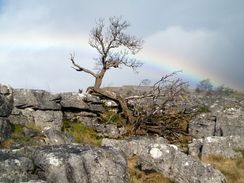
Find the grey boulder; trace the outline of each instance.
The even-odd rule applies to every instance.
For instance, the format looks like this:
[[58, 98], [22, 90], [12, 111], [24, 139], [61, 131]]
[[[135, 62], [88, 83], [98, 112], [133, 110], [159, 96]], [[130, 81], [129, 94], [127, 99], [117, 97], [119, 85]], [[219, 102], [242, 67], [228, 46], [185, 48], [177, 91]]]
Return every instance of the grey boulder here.
[[109, 146], [122, 151], [128, 156], [132, 156], [134, 154], [138, 156], [139, 160], [138, 164], [141, 166], [142, 170], [154, 170], [166, 176], [175, 182], [180, 183], [200, 183], [226, 183], [226, 180], [222, 173], [212, 167], [192, 158], [192, 157], [185, 154], [180, 151], [176, 146], [165, 143], [165, 140], [160, 138], [152, 138], [147, 140], [143, 138], [139, 137], [126, 140], [111, 140], [107, 139], [103, 140], [102, 145]]
[[13, 108], [13, 91], [11, 87], [9, 86], [0, 84], [0, 117], [8, 117], [10, 114]]
[[196, 117], [192, 119], [189, 125], [189, 129], [188, 129], [190, 134], [195, 138], [201, 138], [209, 136], [214, 136], [216, 133], [216, 117], [211, 113], [203, 113], [196, 116]]
[[215, 136], [216, 137], [208, 137], [201, 139], [194, 139], [192, 143], [190, 144], [189, 145], [189, 154], [193, 156], [194, 157], [203, 159], [208, 157], [209, 156], [214, 155], [221, 156], [225, 158], [233, 158], [242, 157], [242, 153], [237, 150], [244, 149], [244, 137], [238, 136], [219, 137]]
[[61, 130], [62, 125], [63, 121], [63, 114], [61, 111], [45, 110], [35, 110], [31, 108], [19, 109], [15, 107], [12, 113], [9, 117], [10, 122], [13, 124], [32, 125], [34, 125], [43, 128], [54, 128], [58, 130]]
[[1, 142], [7, 139], [11, 136], [11, 124], [10, 124], [8, 119], [6, 118], [1, 118], [0, 116], [0, 142]]
[[119, 152], [115, 150], [108, 148], [99, 148], [91, 146], [83, 146], [76, 144], [69, 144], [71, 145], [45, 146], [37, 149], [34, 155], [34, 162], [37, 168], [39, 173], [39, 177], [43, 177], [47, 182], [66, 183], [72, 182], [97, 183], [124, 183], [129, 182], [129, 178], [127, 172], [127, 162], [124, 156]]
[[9, 153], [1, 151], [0, 152], [0, 182], [8, 183], [21, 182], [27, 182], [30, 178], [31, 180], [31, 176], [30, 172], [34, 171], [34, 167], [33, 162], [29, 159], [25, 157], [14, 154]]
[[52, 128], [49, 129], [44, 130], [43, 129], [42, 134], [45, 136], [44, 141], [46, 144], [52, 145], [69, 144], [74, 142], [75, 141], [74, 138], [67, 134], [63, 132], [56, 130]]
[[233, 135], [242, 136], [244, 137], [244, 111], [240, 108], [231, 107], [224, 110], [222, 113], [218, 114], [217, 119], [217, 129], [219, 132], [220, 136], [229, 136]]
[[55, 95], [50, 93], [43, 90], [37, 90], [19, 89], [15, 89], [14, 92], [14, 106], [18, 108], [24, 109], [25, 108], [30, 108], [42, 110], [59, 110], [61, 109], [60, 102], [61, 97], [59, 95], [55, 94]]

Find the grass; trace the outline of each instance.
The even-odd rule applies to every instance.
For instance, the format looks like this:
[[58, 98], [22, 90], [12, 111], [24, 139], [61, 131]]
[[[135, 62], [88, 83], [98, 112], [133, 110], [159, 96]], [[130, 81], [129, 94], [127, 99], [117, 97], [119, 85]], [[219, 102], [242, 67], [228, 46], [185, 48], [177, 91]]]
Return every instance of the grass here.
[[98, 136], [96, 132], [91, 128], [87, 127], [87, 126], [80, 122], [76, 122], [65, 120], [63, 124], [63, 126], [62, 130], [65, 132], [66, 132], [74, 138], [77, 143], [91, 144], [99, 146], [101, 145], [102, 138]]
[[140, 170], [141, 169], [137, 166], [137, 162], [138, 158], [135, 156], [128, 160], [128, 168], [129, 172], [130, 180], [131, 183], [173, 183], [173, 182], [159, 173], [153, 171], [147, 172]]
[[199, 106], [198, 111], [200, 113], [207, 113], [211, 112], [208, 106], [204, 105], [200, 105], [202, 106]]
[[[242, 158], [228, 159], [218, 156], [213, 155], [203, 160], [203, 161], [212, 165], [219, 170], [224, 174], [228, 182], [229, 183], [244, 183], [244, 155]], [[244, 150], [241, 151], [244, 152]]]
[[3, 142], [1, 144], [1, 148], [11, 148], [14, 144], [31, 145], [38, 145], [38, 138], [42, 138], [43, 137], [39, 134], [35, 137], [29, 137], [25, 136], [23, 132], [23, 128], [25, 127], [29, 129], [38, 130], [36, 131], [40, 131], [42, 130], [38, 127], [33, 125], [26, 125], [16, 124], [12, 124], [12, 130], [11, 137]]

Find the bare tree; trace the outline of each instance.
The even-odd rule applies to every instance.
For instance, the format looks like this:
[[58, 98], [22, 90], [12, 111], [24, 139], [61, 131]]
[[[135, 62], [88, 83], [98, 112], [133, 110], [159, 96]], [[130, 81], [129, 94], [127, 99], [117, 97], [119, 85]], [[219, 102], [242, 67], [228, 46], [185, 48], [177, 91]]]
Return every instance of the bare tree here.
[[187, 91], [188, 84], [177, 77], [177, 72], [173, 72], [173, 73], [162, 76], [161, 79], [152, 85], [150, 90], [149, 90], [142, 95], [130, 96], [125, 99], [128, 105], [130, 110], [133, 111], [133, 127], [131, 130], [131, 134], [138, 134], [142, 135], [149, 134], [157, 134], [171, 140], [176, 139], [181, 135], [185, 135], [187, 131], [183, 129], [183, 123], [187, 123], [189, 118], [192, 117], [188, 114], [184, 113]]
[[143, 41], [137, 38], [126, 33], [127, 28], [130, 26], [128, 22], [121, 19], [121, 17], [110, 17], [109, 20], [109, 26], [105, 27], [105, 24], [103, 19], [98, 20], [95, 27], [90, 31], [89, 45], [97, 50], [98, 56], [96, 59], [96, 64], [98, 71], [94, 72], [79, 65], [75, 61], [74, 55], [71, 54], [70, 60], [73, 64], [73, 68], [77, 71], [82, 72], [89, 74], [95, 78], [95, 82], [94, 86], [95, 90], [100, 88], [105, 74], [109, 69], [114, 68], [118, 68], [123, 65], [132, 68], [135, 72], [137, 68], [142, 66], [142, 63], [133, 58], [129, 58], [131, 54], [135, 54], [141, 50]]

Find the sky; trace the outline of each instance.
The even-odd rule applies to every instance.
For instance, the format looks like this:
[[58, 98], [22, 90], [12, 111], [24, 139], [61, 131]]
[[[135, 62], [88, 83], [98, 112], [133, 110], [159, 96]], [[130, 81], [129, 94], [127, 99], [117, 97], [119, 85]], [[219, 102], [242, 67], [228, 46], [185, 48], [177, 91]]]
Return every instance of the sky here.
[[0, 0], [0, 83], [6, 83], [15, 88], [24, 88], [43, 89], [51, 92], [74, 91], [93, 85], [95, 79], [85, 73], [75, 71], [69, 61], [70, 53], [75, 53], [75, 59], [80, 65], [90, 69], [94, 69], [94, 59], [97, 55], [96, 51], [88, 46], [89, 31], [95, 26], [95, 21], [102, 17], [106, 19], [112, 16], [121, 16], [131, 24], [127, 32], [144, 40], [143, 48], [135, 57], [144, 64], [137, 74], [127, 68], [108, 71], [103, 82], [103, 86], [110, 86], [133, 85], [146, 78], [154, 82], [160, 79], [162, 75], [178, 70], [183, 70], [179, 76], [193, 86], [201, 80], [209, 78], [215, 86], [223, 84], [235, 89], [244, 90], [244, 0], [238, 0], [140, 0], [67, 0]]

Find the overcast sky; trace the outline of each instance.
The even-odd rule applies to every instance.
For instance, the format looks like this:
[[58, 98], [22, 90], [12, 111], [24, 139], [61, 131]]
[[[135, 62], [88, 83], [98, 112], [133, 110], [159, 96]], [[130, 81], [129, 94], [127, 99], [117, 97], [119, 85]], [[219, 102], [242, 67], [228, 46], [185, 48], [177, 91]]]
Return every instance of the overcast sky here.
[[217, 85], [224, 84], [236, 89], [244, 89], [244, 0], [238, 0], [149, 0], [76, 0], [0, 0], [0, 83], [7, 83], [16, 88], [31, 88], [44, 89], [52, 92], [65, 91], [75, 91], [93, 84], [94, 78], [84, 73], [77, 72], [70, 67], [69, 53], [75, 53], [77, 61], [82, 66], [93, 69], [93, 59], [97, 54], [88, 44], [88, 38], [89, 32], [99, 17], [121, 16], [132, 24], [128, 31], [144, 40], [144, 47], [137, 56], [144, 64], [138, 75], [127, 69], [115, 70], [108, 73], [105, 77], [103, 86], [117, 86], [129, 84], [137, 84], [143, 79], [147, 78], [155, 81], [163, 75], [176, 70], [183, 70], [181, 77], [193, 84], [202, 79], [209, 78]]

